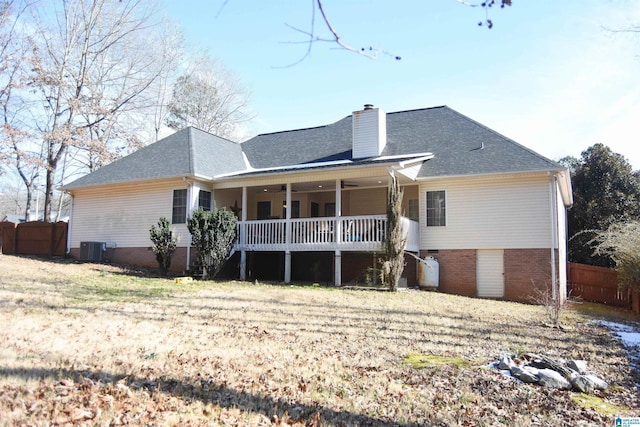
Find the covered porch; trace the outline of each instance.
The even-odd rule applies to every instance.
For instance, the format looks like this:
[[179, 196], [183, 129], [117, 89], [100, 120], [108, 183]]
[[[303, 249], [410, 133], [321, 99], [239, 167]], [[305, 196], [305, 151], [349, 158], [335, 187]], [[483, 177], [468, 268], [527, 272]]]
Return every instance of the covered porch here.
[[[262, 177], [260, 184], [250, 179], [241, 187], [219, 184], [219, 188], [214, 188], [214, 198], [218, 207], [224, 206], [234, 211], [238, 217], [237, 242], [234, 251], [239, 253], [239, 275], [241, 280], [248, 279], [247, 255], [251, 253], [280, 253], [281, 257], [273, 257], [281, 265], [282, 279], [290, 283], [292, 276], [292, 253], [316, 253], [320, 256], [333, 255], [333, 280], [336, 286], [342, 285], [342, 252], [378, 254], [382, 252], [387, 229], [387, 220], [386, 216], [388, 172], [385, 167], [370, 176], [353, 177], [329, 180], [323, 179], [309, 180], [309, 173], [302, 177], [289, 176], [288, 182], [274, 181], [272, 177]], [[419, 249], [419, 224], [417, 220], [417, 212], [413, 212], [414, 218], [402, 217], [402, 226], [407, 239], [406, 250], [417, 253]], [[405, 195], [402, 211], [417, 211], [417, 185], [410, 179], [403, 184]], [[305, 180], [297, 183], [296, 178]]]
[[[314, 259], [316, 253], [318, 259], [326, 259], [325, 254], [332, 253], [334, 258], [333, 273], [334, 284], [339, 287], [342, 283], [342, 262], [343, 254], [370, 253], [374, 261], [383, 250], [383, 244], [387, 230], [387, 215], [365, 215], [360, 216], [329, 217], [313, 218], [240, 221], [237, 226], [238, 241], [234, 248], [235, 252], [240, 252], [240, 280], [249, 278], [247, 259], [247, 253], [280, 253], [281, 257], [272, 258], [274, 263], [282, 263], [283, 273], [281, 279], [288, 283], [292, 278], [292, 255], [305, 253], [308, 259]], [[401, 221], [403, 231], [407, 241], [406, 250], [417, 253], [419, 249], [419, 223], [403, 217]]]

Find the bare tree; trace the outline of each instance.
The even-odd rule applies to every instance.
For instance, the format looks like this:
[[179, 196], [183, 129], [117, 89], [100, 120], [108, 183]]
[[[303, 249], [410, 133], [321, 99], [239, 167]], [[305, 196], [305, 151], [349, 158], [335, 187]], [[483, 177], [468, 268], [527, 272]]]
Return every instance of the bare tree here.
[[39, 3], [32, 11], [34, 18], [32, 25], [36, 30], [28, 35], [33, 47], [29, 60], [30, 68], [26, 78], [31, 94], [32, 133], [45, 144], [44, 161], [46, 168], [46, 186], [44, 208], [45, 218], [49, 220], [56, 174], [66, 152], [71, 149], [85, 151], [88, 166], [102, 164], [109, 160], [104, 158], [110, 151], [109, 142], [126, 133], [121, 128], [115, 129], [122, 117], [144, 104], [147, 91], [162, 74], [165, 66], [162, 40], [159, 10], [150, 0], [97, 0], [89, 2], [81, 0], [69, 0], [64, 2]]
[[2, 219], [3, 214], [18, 215], [22, 214], [24, 211], [24, 207], [26, 202], [24, 193], [19, 186], [6, 183], [0, 187], [0, 219]]
[[[154, 137], [150, 139], [148, 131], [149, 116], [154, 115], [166, 108], [166, 102], [161, 97], [166, 95], [168, 85], [173, 81], [182, 56], [182, 34], [177, 28], [169, 23], [160, 22], [157, 26], [157, 31], [152, 32], [153, 37], [136, 38], [125, 46], [124, 59], [119, 62], [122, 75], [130, 76], [122, 84], [114, 87], [110, 78], [113, 59], [111, 54], [100, 55], [91, 70], [91, 96], [94, 101], [89, 108], [84, 108], [80, 113], [87, 127], [85, 137], [75, 148], [82, 154], [74, 158], [83, 160], [82, 164], [91, 172], [140, 148], [148, 141], [157, 139], [158, 127], [154, 122]], [[126, 99], [134, 89], [136, 96], [128, 100], [122, 107], [105, 116], [101, 107], [108, 104], [114, 99]], [[134, 83], [133, 78], [144, 70], [142, 88], [136, 93], [139, 83]], [[163, 45], [155, 48], [153, 54], [144, 53], [151, 44], [158, 44], [159, 39]]]
[[34, 186], [39, 177], [40, 168], [42, 165], [40, 161], [42, 153], [37, 145], [25, 144], [25, 140], [29, 140], [30, 134], [24, 128], [23, 123], [20, 117], [25, 110], [25, 102], [19, 94], [24, 85], [21, 79], [21, 74], [24, 70], [23, 65], [29, 46], [19, 35], [16, 29], [20, 20], [30, 3], [17, 0], [8, 0], [0, 3], [0, 112], [2, 119], [2, 124], [0, 128], [0, 164], [12, 165], [26, 189], [26, 202], [24, 206], [24, 214], [25, 220], [29, 220], [30, 206]]
[[[292, 66], [306, 59], [310, 54], [313, 45], [318, 42], [334, 44], [340, 48], [361, 55], [370, 59], [376, 59], [381, 55], [389, 56], [396, 60], [401, 60], [401, 56], [394, 54], [382, 49], [369, 46], [356, 47], [343, 39], [340, 34], [339, 30], [335, 28], [328, 13], [325, 9], [323, 0], [311, 0], [311, 21], [308, 29], [302, 29], [298, 27], [286, 24], [291, 29], [304, 35], [308, 39], [300, 43], [307, 44], [307, 50], [301, 58], [288, 66]], [[506, 6], [511, 6], [513, 0], [454, 0], [455, 2], [468, 7], [480, 8], [484, 10], [485, 14], [484, 20], [479, 20], [478, 25], [491, 29], [494, 25], [489, 13], [490, 9], [496, 6], [502, 8]], [[330, 33], [325, 36], [318, 35], [317, 22], [323, 27]]]
[[171, 47], [165, 51], [165, 60], [166, 66], [163, 73], [160, 78], [155, 81], [151, 91], [153, 95], [149, 104], [151, 108], [149, 115], [153, 117], [153, 130], [152, 128], [153, 141], [159, 140], [161, 131], [165, 125], [169, 114], [169, 104], [172, 97], [173, 90], [173, 86], [179, 76], [179, 68], [180, 64], [185, 58], [183, 34], [174, 28], [166, 31], [168, 41], [167, 45]]
[[203, 59], [194, 65], [192, 69], [178, 78], [173, 88], [173, 95], [168, 107], [169, 113], [166, 122], [169, 127], [176, 129], [192, 126], [219, 136], [232, 139], [236, 133], [239, 125], [253, 118], [248, 106], [251, 94], [243, 87], [238, 78], [219, 62], [205, 54]]

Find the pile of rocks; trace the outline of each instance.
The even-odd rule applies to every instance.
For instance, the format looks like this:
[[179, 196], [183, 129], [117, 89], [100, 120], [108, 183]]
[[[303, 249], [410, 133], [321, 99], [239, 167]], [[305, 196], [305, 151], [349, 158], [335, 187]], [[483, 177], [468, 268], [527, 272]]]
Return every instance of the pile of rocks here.
[[588, 370], [586, 362], [582, 360], [556, 360], [543, 356], [530, 353], [526, 353], [517, 358], [506, 354], [501, 355], [498, 361], [494, 362], [492, 366], [526, 383], [534, 383], [542, 386], [560, 389], [573, 389], [585, 393], [590, 393], [596, 390], [605, 390], [609, 385], [594, 373]]

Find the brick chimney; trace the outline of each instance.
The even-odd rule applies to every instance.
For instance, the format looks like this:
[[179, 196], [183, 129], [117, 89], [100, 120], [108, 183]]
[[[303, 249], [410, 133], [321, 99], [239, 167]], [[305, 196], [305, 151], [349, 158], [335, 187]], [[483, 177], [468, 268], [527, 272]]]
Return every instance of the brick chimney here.
[[386, 120], [386, 115], [384, 111], [378, 108], [374, 108], [372, 104], [365, 104], [363, 110], [352, 112], [352, 139], [352, 158], [357, 159], [380, 156], [386, 144], [387, 139]]

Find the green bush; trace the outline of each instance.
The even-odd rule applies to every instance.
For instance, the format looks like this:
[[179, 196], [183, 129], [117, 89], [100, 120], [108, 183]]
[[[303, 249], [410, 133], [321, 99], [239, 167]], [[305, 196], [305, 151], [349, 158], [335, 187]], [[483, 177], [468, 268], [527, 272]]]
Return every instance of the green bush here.
[[211, 211], [206, 211], [199, 207], [187, 221], [187, 226], [192, 238], [192, 244], [197, 250], [198, 255], [198, 260], [203, 269], [203, 278], [213, 279], [223, 266], [230, 253], [236, 238], [236, 228], [237, 218], [232, 212], [225, 209], [217, 209], [215, 208]]
[[614, 262], [616, 271], [618, 272], [618, 280], [620, 287], [624, 288], [631, 287], [640, 287], [640, 222], [635, 221], [613, 223], [607, 230], [598, 233], [597, 237], [590, 242], [595, 248], [594, 253], [598, 255], [609, 255]]
[[152, 243], [152, 249], [156, 256], [156, 259], [159, 265], [160, 274], [163, 276], [167, 275], [170, 267], [172, 255], [176, 249], [177, 241], [169, 227], [169, 222], [165, 217], [161, 217], [156, 225], [152, 225], [151, 229], [149, 230]]

